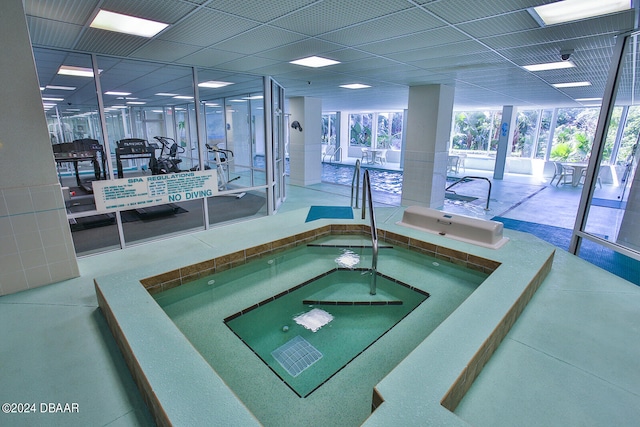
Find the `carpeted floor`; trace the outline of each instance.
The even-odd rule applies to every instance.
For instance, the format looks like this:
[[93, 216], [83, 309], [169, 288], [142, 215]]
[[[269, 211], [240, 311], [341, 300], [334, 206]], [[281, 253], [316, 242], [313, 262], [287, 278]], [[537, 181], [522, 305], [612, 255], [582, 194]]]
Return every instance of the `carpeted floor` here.
[[[640, 286], [640, 261], [635, 260], [596, 243], [583, 239], [580, 249], [579, 257], [615, 274], [635, 284]], [[501, 217], [493, 217], [492, 220], [502, 222], [505, 228], [526, 232], [534, 235], [564, 250], [568, 250], [572, 234], [572, 230], [558, 227], [523, 221]]]

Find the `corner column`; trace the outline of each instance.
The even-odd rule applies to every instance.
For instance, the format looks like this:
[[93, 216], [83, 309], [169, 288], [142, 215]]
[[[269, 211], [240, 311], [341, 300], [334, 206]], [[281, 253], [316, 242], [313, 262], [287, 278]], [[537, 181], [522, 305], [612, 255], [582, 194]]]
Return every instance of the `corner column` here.
[[448, 157], [447, 144], [450, 137], [454, 97], [454, 87], [441, 85], [410, 86], [409, 93], [407, 119], [405, 131], [406, 139], [404, 154], [404, 172], [401, 204], [405, 206], [416, 205], [434, 208], [441, 208], [444, 204], [446, 181], [446, 172]]
[[290, 129], [288, 129], [290, 136], [289, 150], [290, 162], [290, 184], [302, 186], [320, 183], [322, 172], [322, 108], [321, 99], [306, 97], [294, 97], [289, 100], [290, 122]]

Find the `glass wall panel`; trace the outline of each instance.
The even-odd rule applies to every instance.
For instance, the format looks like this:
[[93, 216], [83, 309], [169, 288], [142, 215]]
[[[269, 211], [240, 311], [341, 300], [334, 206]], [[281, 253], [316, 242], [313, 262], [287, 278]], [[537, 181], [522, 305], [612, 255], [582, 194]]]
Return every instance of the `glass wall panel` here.
[[[175, 173], [199, 169], [202, 161], [206, 168], [216, 168], [221, 195], [209, 201], [210, 224], [250, 216], [267, 214], [266, 199], [266, 164], [263, 77], [199, 70], [202, 79], [194, 83], [194, 69], [187, 67], [34, 48], [34, 54], [42, 90], [43, 103], [53, 151], [55, 156], [77, 253], [86, 254], [117, 248], [121, 245], [146, 241], [204, 227], [204, 200], [197, 199], [116, 212], [98, 213], [93, 196], [92, 183], [96, 181]], [[199, 145], [198, 117], [202, 112], [203, 140]], [[196, 87], [202, 103], [196, 107], [194, 100]], [[99, 98], [104, 106], [100, 117]], [[64, 74], [65, 67], [70, 67], [71, 73]], [[99, 72], [99, 78], [94, 78], [94, 71]]]
[[261, 78], [253, 76], [231, 75], [211, 70], [198, 69], [198, 90], [204, 119], [203, 132], [206, 136], [205, 157], [205, 168], [216, 169], [219, 191], [224, 193], [208, 199], [209, 215], [209, 223], [214, 224], [257, 214], [266, 214], [266, 198], [264, 189], [254, 190], [266, 184], [263, 83]]
[[[579, 244], [577, 250], [579, 256], [631, 281], [640, 285], [640, 234], [637, 229], [640, 222], [640, 175], [637, 168], [640, 163], [640, 151], [638, 147], [640, 139], [639, 90], [639, 81], [636, 70], [640, 64], [640, 60], [635, 53], [639, 47], [636, 36], [627, 36], [611, 101], [611, 107], [601, 132], [603, 141], [597, 141], [589, 170], [581, 173], [580, 185], [584, 184], [583, 199], [587, 200], [583, 221], [579, 212], [578, 223], [584, 237], [578, 240]], [[593, 168], [593, 176], [589, 173]]]
[[349, 114], [350, 130], [350, 145], [354, 146], [371, 147], [373, 114], [369, 113], [364, 114]]
[[[108, 144], [116, 177], [125, 178], [172, 173], [189, 170], [198, 163], [197, 140], [190, 131], [191, 127], [195, 127], [193, 117], [188, 111], [194, 109], [194, 87], [191, 67], [185, 67], [105, 57], [97, 57], [98, 67], [102, 70], [100, 77], [109, 137]], [[203, 228], [203, 201], [197, 199], [122, 211], [122, 228], [126, 244], [142, 242], [190, 230]], [[136, 149], [127, 148], [131, 139], [135, 139], [140, 146]]]
[[53, 154], [55, 158], [59, 181], [62, 187], [69, 221], [76, 250], [79, 255], [120, 247], [119, 237], [114, 214], [97, 214], [93, 198], [92, 181], [108, 179], [105, 145], [98, 109], [98, 100], [96, 96], [96, 83], [93, 77], [92, 60], [90, 55], [79, 54], [47, 49], [33, 49]]
[[587, 161], [591, 151], [599, 113], [599, 108], [562, 108], [558, 110], [556, 126], [554, 132], [553, 142], [550, 154], [550, 159], [554, 161], [571, 162], [576, 162], [578, 163]]
[[497, 149], [498, 139], [498, 132], [501, 120], [501, 111], [463, 111], [454, 113], [452, 129], [451, 147], [452, 151], [457, 152], [464, 151], [468, 154], [485, 155], [491, 154], [495, 155]]

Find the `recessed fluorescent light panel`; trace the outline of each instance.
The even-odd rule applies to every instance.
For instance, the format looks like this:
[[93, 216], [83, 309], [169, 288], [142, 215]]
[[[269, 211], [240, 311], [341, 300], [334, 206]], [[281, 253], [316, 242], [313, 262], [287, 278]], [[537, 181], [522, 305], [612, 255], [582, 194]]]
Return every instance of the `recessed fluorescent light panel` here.
[[234, 84], [230, 82], [216, 81], [205, 81], [207, 82], [202, 82], [198, 84], [199, 87], [210, 88], [219, 88], [227, 86], [232, 84]]
[[100, 29], [117, 32], [150, 38], [154, 36], [167, 27], [168, 24], [135, 17], [103, 10], [100, 10], [90, 25], [90, 27]]
[[623, 11], [631, 8], [631, 0], [564, 0], [528, 9], [533, 17], [542, 25], [552, 25], [590, 18]]
[[354, 84], [350, 84], [340, 85], [340, 87], [350, 89], [362, 89], [371, 87], [371, 86], [363, 84], [356, 83]]
[[329, 59], [316, 56], [312, 56], [310, 57], [304, 58], [289, 62], [292, 64], [305, 66], [315, 68], [323, 67], [340, 63], [341, 62]]
[[140, 101], [127, 101], [126, 103], [129, 105], [142, 105], [146, 104], [146, 102]]
[[106, 91], [105, 93], [106, 95], [123, 96], [128, 96], [132, 94], [128, 92], [112, 91]]
[[42, 97], [42, 100], [45, 101], [51, 101], [60, 102], [64, 101], [64, 98], [52, 97]]
[[174, 97], [179, 95], [176, 93], [157, 93], [154, 95], [159, 96], [165, 96]]
[[571, 61], [559, 61], [561, 62], [543, 63], [539, 64], [535, 64], [523, 66], [526, 70], [534, 72], [540, 71], [544, 71], [562, 69], [576, 67]]
[[598, 102], [602, 101], [602, 98], [578, 98], [574, 100], [580, 102], [593, 102], [598, 101]]
[[76, 87], [62, 86], [48, 85], [47, 84], [46, 89], [56, 90], [60, 90], [71, 91], [76, 90]]
[[[84, 77], [94, 77], [93, 69], [89, 68], [61, 65], [57, 73], [57, 74], [64, 75]], [[101, 72], [101, 70], [98, 71]]]
[[185, 96], [180, 95], [172, 97], [175, 99], [189, 100], [193, 100], [195, 98], [191, 96]]
[[589, 82], [586, 81], [582, 82], [573, 82], [563, 83], [553, 84], [552, 86], [556, 87], [557, 88], [563, 88], [582, 87], [589, 86], [592, 84]]

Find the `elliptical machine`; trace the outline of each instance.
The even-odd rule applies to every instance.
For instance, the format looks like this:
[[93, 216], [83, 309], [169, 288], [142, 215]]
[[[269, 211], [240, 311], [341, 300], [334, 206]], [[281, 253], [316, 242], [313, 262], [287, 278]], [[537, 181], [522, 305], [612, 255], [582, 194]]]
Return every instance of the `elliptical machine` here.
[[[173, 173], [177, 173], [181, 171], [178, 165], [182, 162], [182, 159], [177, 158], [178, 153], [184, 153], [185, 149], [179, 146], [175, 140], [171, 138], [162, 136], [153, 136], [161, 145], [159, 148], [157, 144], [149, 144], [156, 149], [160, 149], [160, 155], [156, 158], [155, 156], [150, 158], [149, 167], [153, 175]], [[167, 150], [167, 154], [165, 156], [165, 149]]]

